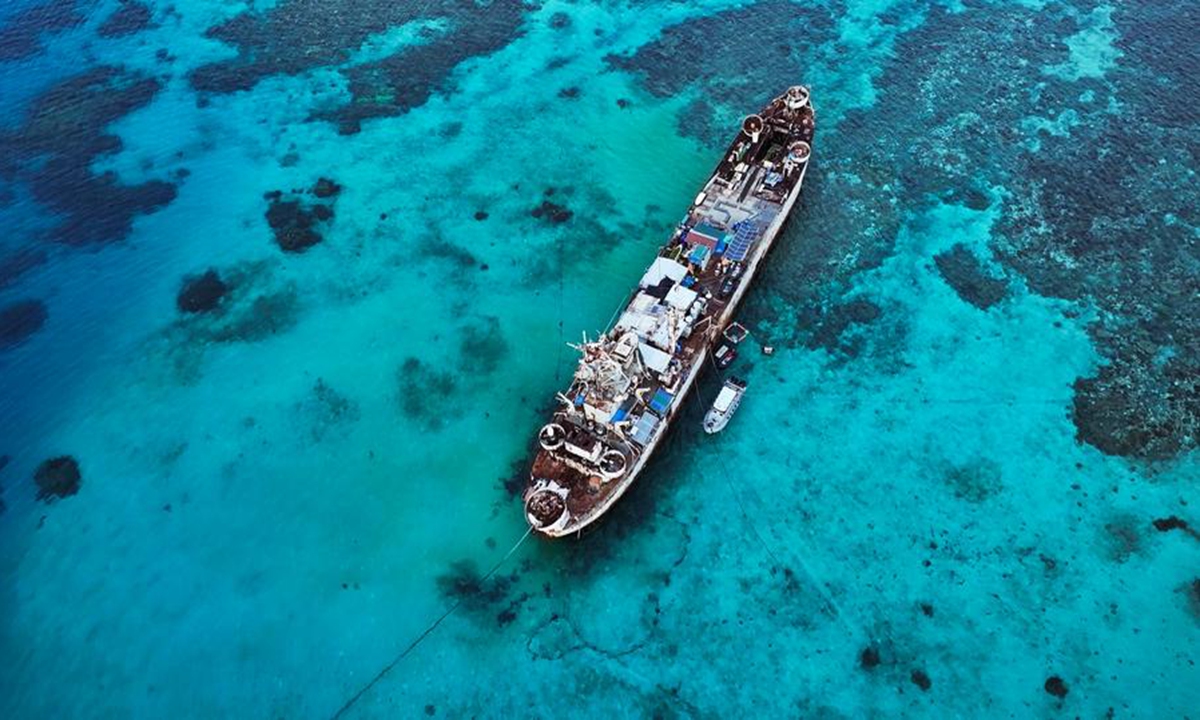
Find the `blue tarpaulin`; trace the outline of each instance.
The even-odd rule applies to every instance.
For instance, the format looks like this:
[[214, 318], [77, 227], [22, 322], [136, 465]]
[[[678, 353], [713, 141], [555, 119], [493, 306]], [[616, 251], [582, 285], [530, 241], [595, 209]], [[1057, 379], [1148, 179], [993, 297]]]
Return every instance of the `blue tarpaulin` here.
[[664, 390], [658, 389], [654, 395], [650, 403], [650, 408], [656, 412], [663, 413], [669, 408], [674, 396]]

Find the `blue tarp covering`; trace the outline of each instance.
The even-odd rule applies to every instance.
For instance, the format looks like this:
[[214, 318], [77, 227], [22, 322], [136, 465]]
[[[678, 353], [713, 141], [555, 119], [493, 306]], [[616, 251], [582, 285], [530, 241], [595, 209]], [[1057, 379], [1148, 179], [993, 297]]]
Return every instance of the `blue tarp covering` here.
[[656, 412], [661, 413], [665, 412], [669, 407], [674, 397], [665, 390], [659, 389], [654, 395], [650, 403], [650, 408]]
[[612, 416], [610, 421], [613, 423], [619, 422], [625, 418], [628, 414], [628, 409], [625, 407], [620, 407]]
[[700, 265], [702, 265], [708, 252], [708, 248], [702, 245], [698, 245], [693, 248], [688, 257], [689, 262]]

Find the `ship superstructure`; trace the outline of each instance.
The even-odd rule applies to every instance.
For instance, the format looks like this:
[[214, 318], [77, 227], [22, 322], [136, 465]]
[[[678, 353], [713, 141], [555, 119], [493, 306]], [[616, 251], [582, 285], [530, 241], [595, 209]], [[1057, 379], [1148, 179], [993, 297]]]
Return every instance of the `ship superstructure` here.
[[535, 530], [552, 538], [576, 533], [602, 516], [632, 484], [663, 437], [796, 201], [811, 158], [816, 119], [807, 88], [794, 85], [756, 114], [745, 117], [739, 133], [666, 245], [662, 247], [613, 325], [597, 337], [573, 346], [582, 354], [569, 389], [556, 395], [561, 406], [538, 432], [539, 449], [524, 496], [526, 518]]

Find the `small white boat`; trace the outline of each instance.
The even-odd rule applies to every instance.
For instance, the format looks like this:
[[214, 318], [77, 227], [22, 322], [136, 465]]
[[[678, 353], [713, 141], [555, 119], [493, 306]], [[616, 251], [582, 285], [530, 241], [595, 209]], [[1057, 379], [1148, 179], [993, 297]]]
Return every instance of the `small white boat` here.
[[712, 434], [721, 431], [727, 424], [738, 407], [747, 386], [744, 380], [734, 377], [730, 377], [725, 382], [704, 419], [703, 426], [706, 433]]

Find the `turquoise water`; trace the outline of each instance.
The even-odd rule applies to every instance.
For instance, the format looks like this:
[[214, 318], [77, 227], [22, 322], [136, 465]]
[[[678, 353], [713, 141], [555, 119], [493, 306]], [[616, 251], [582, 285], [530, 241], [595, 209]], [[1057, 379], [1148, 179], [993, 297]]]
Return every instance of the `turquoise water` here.
[[[1199, 15], [1191, 3], [626, 2], [237, 3], [15, 2], [0, 15], [0, 501], [0, 715], [7, 717], [330, 717], [450, 608], [457, 609], [351, 706], [344, 717], [718, 717], [745, 708], [762, 717], [1195, 717], [1200, 704], [1200, 516], [1196, 515], [1200, 376], [1196, 167]], [[696, 397], [646, 473], [594, 533], [572, 543], [527, 539], [488, 577], [526, 532], [515, 489], [525, 474], [530, 440], [574, 365], [567, 343], [602, 328], [708, 175], [739, 117], [797, 81], [812, 86], [819, 122], [815, 161], [799, 204], [740, 318], [774, 355], [745, 352], [735, 369], [751, 387], [731, 427], [714, 438], [699, 431], [704, 402]], [[211, 268], [222, 291], [191, 307], [179, 293]], [[321, 177], [341, 188], [317, 197]]]

